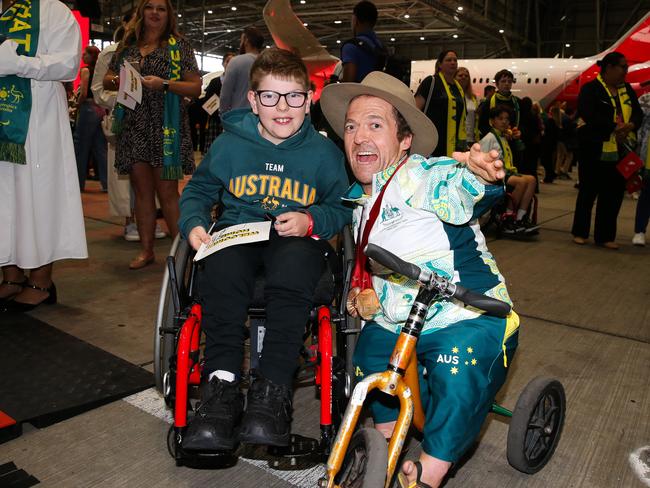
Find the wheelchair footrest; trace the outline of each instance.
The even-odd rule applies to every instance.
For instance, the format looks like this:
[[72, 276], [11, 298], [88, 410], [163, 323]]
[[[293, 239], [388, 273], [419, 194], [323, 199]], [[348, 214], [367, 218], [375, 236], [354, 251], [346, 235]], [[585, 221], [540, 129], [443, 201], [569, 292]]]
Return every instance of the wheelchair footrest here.
[[291, 434], [289, 446], [283, 447], [278, 447], [272, 446], [268, 447], [268, 454], [273, 458], [268, 460], [269, 467], [280, 470], [288, 470], [303, 469], [313, 466], [321, 461], [321, 457], [320, 448], [318, 440], [295, 434]]

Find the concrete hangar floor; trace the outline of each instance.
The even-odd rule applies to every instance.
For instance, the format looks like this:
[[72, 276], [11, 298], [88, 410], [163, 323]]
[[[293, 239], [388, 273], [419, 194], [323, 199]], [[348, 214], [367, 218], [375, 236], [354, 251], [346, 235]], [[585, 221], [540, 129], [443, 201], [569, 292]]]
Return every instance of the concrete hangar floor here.
[[[447, 483], [446, 487], [568, 487], [601, 488], [650, 486], [650, 249], [631, 246], [635, 201], [626, 196], [619, 219], [618, 251], [572, 244], [570, 230], [576, 193], [572, 181], [560, 181], [540, 187], [540, 236], [531, 242], [496, 238], [488, 232], [488, 244], [500, 267], [522, 320], [520, 344], [507, 381], [497, 400], [512, 410], [522, 389], [534, 376], [543, 375], [559, 378], [566, 390], [567, 413], [563, 435], [551, 462], [536, 475], [524, 475], [509, 466], [506, 459], [507, 421], [490, 414], [475, 452]], [[294, 471], [274, 471], [264, 462], [241, 458], [234, 467], [222, 470], [200, 470], [177, 466], [167, 452], [166, 439], [170, 414], [153, 388], [40, 429], [24, 424], [22, 436], [0, 444], [0, 486], [11, 486], [7, 472], [12, 470], [47, 487], [273, 487], [282, 488], [315, 486], [323, 467]], [[139, 271], [128, 271], [127, 263], [139, 250], [138, 244], [124, 241], [119, 220], [108, 216], [107, 196], [91, 185], [83, 195], [90, 260], [57, 263], [54, 274], [59, 293], [59, 305], [38, 307], [31, 316], [144, 369], [152, 369], [153, 326], [169, 239], [156, 241], [157, 263]], [[307, 385], [296, 390], [294, 432], [318, 437], [318, 410], [313, 387]], [[418, 442], [412, 442], [407, 456], [418, 456]], [[11, 395], [11, 391], [0, 391], [0, 396]]]

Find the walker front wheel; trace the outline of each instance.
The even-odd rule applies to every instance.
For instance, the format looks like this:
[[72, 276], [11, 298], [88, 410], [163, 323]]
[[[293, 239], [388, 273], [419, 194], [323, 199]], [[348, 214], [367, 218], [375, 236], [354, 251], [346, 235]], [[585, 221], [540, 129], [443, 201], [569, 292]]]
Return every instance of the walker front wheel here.
[[542, 469], [551, 458], [559, 441], [561, 434], [565, 417], [566, 403], [564, 388], [560, 382], [551, 378], [537, 377], [528, 384], [520, 396], [514, 410], [508, 433], [507, 446], [507, 458], [511, 466], [524, 473], [533, 474]]
[[335, 481], [340, 488], [375, 488], [384, 486], [386, 478], [388, 453], [386, 440], [380, 432], [372, 428], [364, 428], [357, 431], [351, 439], [340, 470]]

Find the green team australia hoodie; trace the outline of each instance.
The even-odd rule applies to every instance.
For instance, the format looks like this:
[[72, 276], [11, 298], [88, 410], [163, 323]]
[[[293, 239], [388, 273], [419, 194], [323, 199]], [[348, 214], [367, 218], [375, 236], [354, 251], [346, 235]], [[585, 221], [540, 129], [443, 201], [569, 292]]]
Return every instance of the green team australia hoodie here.
[[334, 143], [316, 132], [307, 117], [297, 133], [277, 145], [263, 138], [258, 131], [258, 117], [247, 108], [227, 112], [222, 119], [224, 133], [215, 140], [204, 159], [183, 191], [180, 201], [180, 213], [179, 228], [185, 239], [194, 227], [203, 226], [207, 231], [211, 221], [210, 212], [215, 203], [219, 203], [222, 209], [219, 224], [220, 228], [235, 224], [264, 221], [266, 212], [276, 215], [291, 211], [309, 210], [314, 222], [312, 233], [326, 240], [339, 233], [344, 226], [351, 221], [351, 209], [345, 206], [340, 197], [346, 192], [348, 181], [344, 165], [344, 156]]

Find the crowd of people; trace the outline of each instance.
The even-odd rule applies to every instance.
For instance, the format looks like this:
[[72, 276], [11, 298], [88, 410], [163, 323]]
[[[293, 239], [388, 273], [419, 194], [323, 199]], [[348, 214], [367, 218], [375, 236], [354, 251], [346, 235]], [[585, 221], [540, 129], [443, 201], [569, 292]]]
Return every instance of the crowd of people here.
[[[199, 124], [208, 129], [204, 161], [196, 168], [189, 106], [201, 94], [201, 78], [192, 47], [178, 30], [171, 0], [141, 0], [116, 33], [114, 43], [101, 52], [91, 45], [84, 49], [74, 138], [70, 129], [64, 84], [77, 76], [81, 54], [79, 29], [68, 8], [56, 0], [2, 2], [1, 34], [6, 34], [11, 17], [39, 8], [25, 35], [38, 34], [38, 45], [7, 40], [0, 45], [0, 75], [28, 94], [6, 115], [20, 130], [0, 129], [0, 203], [2, 219], [0, 306], [2, 313], [23, 312], [58, 300], [51, 272], [55, 260], [87, 258], [81, 199], [91, 158], [113, 214], [124, 218], [126, 239], [136, 227], [141, 250], [127, 266], [136, 271], [154, 262], [154, 239], [164, 234], [157, 226], [158, 205], [172, 239], [179, 233], [196, 249], [208, 242], [212, 207], [221, 206], [217, 229], [234, 224], [274, 219], [268, 242], [232, 247], [209, 256], [198, 279], [203, 303], [203, 328], [207, 338], [201, 400], [182, 444], [188, 450], [232, 449], [237, 442], [282, 446], [288, 443], [291, 424], [292, 380], [313, 293], [324, 266], [322, 243], [352, 223], [359, 246], [372, 241], [482, 293], [510, 302], [507, 290], [475, 219], [505, 200], [501, 218], [505, 234], [532, 235], [540, 231], [533, 215], [542, 167], [542, 183], [572, 178], [572, 168], [578, 163], [578, 192], [572, 230], [573, 242], [583, 246], [589, 239], [592, 207], [597, 199], [593, 241], [606, 249], [616, 249], [616, 223], [626, 184], [616, 165], [627, 151], [638, 149], [649, 171], [648, 138], [650, 123], [626, 79], [627, 65], [624, 55], [613, 51], [600, 60], [600, 76], [581, 87], [577, 111], [559, 102], [544, 110], [536, 101], [512, 94], [514, 74], [503, 68], [481, 97], [473, 91], [469, 69], [460, 66], [455, 50], [443, 50], [438, 57], [435, 72], [424, 78], [414, 94], [395, 77], [376, 70], [386, 51], [374, 31], [378, 10], [369, 0], [358, 2], [352, 14], [353, 41], [343, 44], [341, 82], [325, 87], [320, 108], [332, 133], [341, 139], [344, 151], [313, 128], [310, 117], [313, 93], [306, 67], [297, 54], [275, 48], [263, 49], [263, 33], [251, 26], [242, 31], [240, 53], [224, 56], [224, 74], [211, 82], [200, 105], [216, 94], [221, 107]], [[476, 368], [462, 388], [485, 384], [491, 394], [449, 398], [445, 408], [428, 409], [422, 457], [400, 469], [403, 486], [436, 487], [478, 434], [484, 417], [471, 413], [484, 410], [503, 383], [517, 344], [518, 319], [514, 312], [504, 320], [445, 301], [426, 316], [418, 358], [427, 369], [429, 388], [440, 395], [457, 380], [435, 367], [437, 352], [453, 344], [482, 344], [482, 364], [499, 364], [499, 371]], [[368, 289], [377, 296], [376, 306], [361, 334], [354, 361], [361, 376], [383, 370], [400, 327], [413, 303], [415, 285], [361, 266], [349, 298], [349, 313], [357, 315], [355, 297]], [[263, 356], [245, 401], [240, 389], [245, 319], [257, 270], [266, 273], [267, 322]], [[141, 73], [143, 100], [131, 109], [116, 101], [122, 67], [127, 61]], [[644, 245], [650, 206], [647, 170], [636, 213], [634, 245]], [[378, 430], [390, 438], [396, 417], [394, 406], [377, 403], [371, 408]], [[401, 216], [394, 222], [374, 220], [382, 203]], [[196, 171], [181, 196], [177, 182]], [[411, 245], [398, 237], [409, 231]]]

